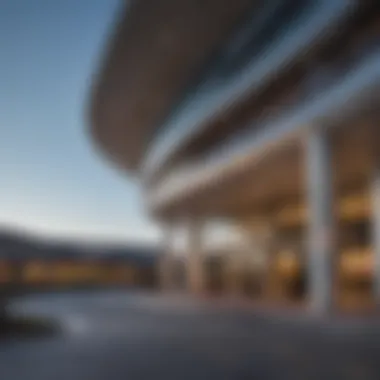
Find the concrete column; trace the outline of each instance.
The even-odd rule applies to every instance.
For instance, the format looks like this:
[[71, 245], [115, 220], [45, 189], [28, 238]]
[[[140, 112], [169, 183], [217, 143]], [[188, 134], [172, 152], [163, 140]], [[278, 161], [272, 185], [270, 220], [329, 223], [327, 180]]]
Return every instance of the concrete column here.
[[[272, 239], [272, 228], [271, 223], [268, 222], [267, 218], [261, 216], [252, 216], [240, 222], [240, 227], [244, 233], [245, 239], [248, 239], [246, 248], [248, 256], [244, 258], [254, 267], [257, 284], [260, 297], [266, 297], [268, 292], [268, 276], [270, 251], [270, 247]], [[244, 267], [245, 263], [240, 261], [240, 269]], [[239, 293], [239, 289], [237, 285], [235, 292]], [[236, 266], [239, 267], [239, 261], [237, 260]]]
[[376, 306], [380, 307], [380, 149], [377, 145], [380, 140], [380, 131], [375, 127], [373, 135], [373, 164], [370, 187], [372, 206], [372, 221], [371, 226], [372, 231], [371, 242], [373, 249], [374, 261], [373, 276], [373, 295], [375, 300]]
[[327, 312], [331, 310], [333, 306], [334, 278], [334, 262], [336, 259], [336, 242], [334, 210], [331, 148], [329, 137], [326, 130], [316, 127], [307, 135], [306, 150], [307, 194], [309, 210], [308, 229], [308, 254], [307, 258], [308, 276], [308, 285], [309, 297], [312, 309], [318, 312]]
[[204, 289], [205, 285], [205, 272], [203, 255], [202, 248], [202, 225], [201, 221], [197, 218], [192, 218], [188, 220], [187, 233], [187, 245], [186, 249], [187, 253], [187, 270], [188, 288], [191, 293], [197, 294], [201, 293]]
[[277, 254], [278, 248], [276, 244], [274, 226], [268, 222], [263, 222], [255, 226], [253, 235], [256, 243], [256, 247], [263, 260], [261, 267], [261, 295], [263, 300], [270, 301], [275, 301], [278, 297], [278, 290], [279, 284], [276, 265], [277, 261]]
[[234, 296], [241, 295], [242, 291], [241, 276], [241, 258], [238, 253], [240, 252], [233, 251], [229, 253], [228, 261], [227, 259], [226, 263], [225, 274], [227, 281], [227, 291], [230, 295]]
[[264, 290], [263, 294], [264, 298], [268, 301], [277, 301], [281, 299], [281, 285], [279, 280], [279, 276], [277, 268], [278, 255], [275, 249], [271, 249], [273, 250], [267, 252], [267, 258], [264, 285]]
[[172, 290], [174, 285], [174, 280], [173, 275], [174, 277], [173, 258], [173, 230], [170, 226], [166, 226], [164, 240], [162, 257], [160, 258], [159, 269], [159, 280], [161, 289], [166, 290]]

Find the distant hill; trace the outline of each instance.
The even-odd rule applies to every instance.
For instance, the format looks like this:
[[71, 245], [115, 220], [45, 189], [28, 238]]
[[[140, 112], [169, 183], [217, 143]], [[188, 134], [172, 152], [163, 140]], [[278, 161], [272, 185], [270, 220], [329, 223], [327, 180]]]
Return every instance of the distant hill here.
[[101, 259], [106, 261], [113, 260], [123, 260], [147, 265], [154, 264], [159, 254], [159, 249], [148, 245], [138, 244], [115, 244], [111, 243], [95, 244], [71, 241], [70, 242], [41, 238], [32, 234], [10, 229], [0, 229], [0, 258], [6, 258], [10, 260], [18, 260], [34, 258], [42, 258], [50, 260], [59, 259], [73, 259], [77, 258], [86, 259]]

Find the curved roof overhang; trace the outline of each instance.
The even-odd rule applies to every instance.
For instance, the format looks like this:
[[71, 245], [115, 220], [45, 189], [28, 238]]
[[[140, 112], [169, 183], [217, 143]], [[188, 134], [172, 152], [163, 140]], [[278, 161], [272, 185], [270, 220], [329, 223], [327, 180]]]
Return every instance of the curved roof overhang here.
[[[195, 93], [188, 103], [183, 105], [178, 113], [167, 121], [166, 133], [162, 133], [160, 137], [151, 150], [143, 166], [143, 177], [151, 181], [159, 177], [194, 145], [216, 125], [222, 120], [224, 124], [231, 123], [232, 114], [240, 114], [243, 103], [249, 104], [249, 107], [258, 107], [254, 103], [264, 89], [269, 87], [274, 81], [283, 81], [290, 69], [314, 54], [323, 46], [328, 44], [334, 35], [339, 35], [353, 19], [353, 15], [358, 7], [347, 1], [338, 1], [322, 0], [317, 2], [305, 2], [304, 7], [306, 11], [298, 19], [294, 16], [294, 23], [275, 40], [270, 42], [262, 53], [236, 72], [232, 80], [226, 80], [224, 84], [213, 91]], [[179, 123], [182, 128], [176, 128]], [[193, 117], [187, 117], [191, 113]]]
[[[295, 110], [290, 114], [286, 113], [278, 118], [264, 125], [260, 134], [254, 131], [247, 130], [244, 135], [237, 136], [236, 141], [226, 141], [225, 146], [220, 147], [220, 153], [210, 163], [204, 162], [196, 165], [185, 173], [181, 172], [173, 173], [172, 180], [164, 178], [158, 186], [147, 192], [148, 208], [159, 217], [164, 217], [173, 214], [190, 210], [200, 210], [204, 212], [209, 207], [213, 207], [213, 201], [217, 202], [218, 196], [223, 197], [235, 185], [242, 187], [238, 179], [246, 177], [253, 183], [254, 188], [259, 188], [257, 178], [253, 174], [254, 170], [263, 165], [275, 155], [297, 146], [312, 128], [317, 125], [322, 125], [329, 128], [348, 125], [354, 121], [377, 112], [380, 89], [380, 52], [376, 50], [356, 66], [334, 86]], [[276, 167], [272, 170], [265, 170], [269, 173], [283, 173], [287, 174], [287, 170], [280, 170], [281, 159], [277, 159]], [[360, 139], [354, 145], [368, 152], [368, 145], [359, 143]], [[279, 186], [271, 186], [272, 190], [278, 193]], [[351, 150], [348, 155], [358, 158]], [[359, 131], [362, 127], [359, 123], [355, 130]], [[219, 203], [212, 212], [221, 208]], [[230, 197], [239, 200], [240, 196]], [[268, 186], [263, 193], [267, 192]]]
[[252, 8], [252, 0], [163, 0], [157, 1], [135, 0], [127, 2], [115, 32], [108, 45], [104, 60], [93, 85], [90, 102], [90, 132], [96, 144], [114, 163], [123, 168], [134, 171], [138, 170], [140, 163], [155, 130], [162, 122], [174, 104], [214, 52], [218, 49], [247, 10]]

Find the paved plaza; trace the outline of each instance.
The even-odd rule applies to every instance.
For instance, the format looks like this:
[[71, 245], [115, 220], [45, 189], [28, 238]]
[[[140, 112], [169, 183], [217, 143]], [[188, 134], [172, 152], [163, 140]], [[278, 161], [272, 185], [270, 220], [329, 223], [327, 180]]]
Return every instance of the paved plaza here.
[[258, 313], [238, 307], [223, 307], [223, 302], [215, 303], [185, 298], [120, 292], [104, 292], [32, 296], [15, 302], [12, 309], [15, 314], [31, 316], [57, 322], [57, 332], [39, 337], [8, 337], [0, 342], [0, 357], [1, 379], [14, 380], [64, 380], [96, 380], [195, 379], [199, 380], [252, 379], [380, 379], [380, 330], [372, 320], [372, 325], [356, 321], [327, 323], [303, 318], [294, 318]]

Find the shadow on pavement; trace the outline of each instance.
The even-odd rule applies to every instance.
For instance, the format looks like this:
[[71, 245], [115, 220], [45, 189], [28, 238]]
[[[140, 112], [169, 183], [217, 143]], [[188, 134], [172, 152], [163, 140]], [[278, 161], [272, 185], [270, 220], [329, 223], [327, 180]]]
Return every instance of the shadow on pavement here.
[[23, 316], [15, 316], [11, 314], [5, 314], [0, 319], [0, 341], [14, 338], [21, 339], [37, 339], [49, 337], [57, 335], [61, 333], [61, 329], [59, 323], [51, 319]]

